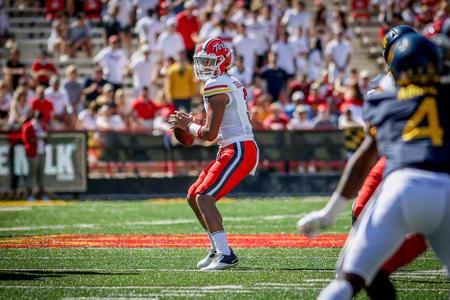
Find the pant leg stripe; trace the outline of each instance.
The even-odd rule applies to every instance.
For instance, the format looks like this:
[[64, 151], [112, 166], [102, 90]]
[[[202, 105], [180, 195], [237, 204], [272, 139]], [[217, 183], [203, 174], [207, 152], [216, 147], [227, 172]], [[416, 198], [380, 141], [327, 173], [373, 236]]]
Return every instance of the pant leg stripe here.
[[236, 143], [236, 150], [237, 154], [236, 157], [230, 165], [230, 167], [224, 172], [222, 177], [218, 183], [214, 188], [207, 193], [208, 195], [215, 196], [216, 193], [218, 193], [232, 175], [233, 173], [239, 166], [242, 162], [244, 158], [244, 146], [243, 142], [238, 142], [240, 143]]
[[[204, 191], [204, 194], [208, 194], [219, 182], [224, 175], [230, 167], [233, 161], [237, 157], [238, 153], [237, 152], [237, 148], [236, 144], [233, 144], [234, 153], [233, 156], [222, 171], [221, 172], [221, 173], [213, 183], [213, 184]], [[217, 160], [219, 159], [220, 155], [220, 150], [216, 159]]]

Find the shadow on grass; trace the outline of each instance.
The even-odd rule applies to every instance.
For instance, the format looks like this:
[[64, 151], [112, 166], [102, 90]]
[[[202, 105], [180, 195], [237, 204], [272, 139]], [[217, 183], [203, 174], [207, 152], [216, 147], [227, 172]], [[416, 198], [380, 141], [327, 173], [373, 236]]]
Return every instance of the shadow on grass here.
[[53, 277], [63, 277], [71, 275], [110, 275], [108, 276], [115, 275], [141, 275], [141, 272], [108, 272], [86, 271], [57, 271], [35, 270], [16, 270], [12, 271], [0, 271], [0, 281], [28, 280], [38, 280], [42, 278]]

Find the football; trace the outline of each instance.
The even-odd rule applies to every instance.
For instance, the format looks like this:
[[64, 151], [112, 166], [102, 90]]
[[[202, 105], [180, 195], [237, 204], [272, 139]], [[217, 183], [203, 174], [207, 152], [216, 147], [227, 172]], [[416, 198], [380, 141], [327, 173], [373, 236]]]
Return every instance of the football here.
[[194, 141], [194, 136], [187, 131], [183, 129], [179, 128], [174, 128], [174, 130], [173, 130], [175, 138], [183, 145], [187, 147], [193, 146], [192, 145]]

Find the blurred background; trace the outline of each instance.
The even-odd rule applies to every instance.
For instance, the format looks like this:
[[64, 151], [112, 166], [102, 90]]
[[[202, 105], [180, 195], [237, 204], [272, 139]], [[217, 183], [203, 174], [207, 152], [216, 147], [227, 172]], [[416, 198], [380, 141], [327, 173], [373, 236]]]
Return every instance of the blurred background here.
[[235, 194], [260, 194], [323, 195], [331, 192], [347, 159], [356, 149], [363, 138], [362, 106], [371, 78], [384, 71], [385, 64], [380, 52], [384, 33], [394, 25], [409, 24], [426, 34], [436, 33], [450, 14], [449, 3], [445, 0], [431, 0], [237, 1], [219, 0], [175, 1], [155, 0], [13, 0], [0, 0], [0, 197], [7, 199], [46, 199], [70, 195], [181, 195], [206, 164], [216, 156], [216, 145], [195, 145], [191, 148], [184, 148], [176, 143], [169, 128], [168, 117], [176, 109], [194, 113], [201, 120], [204, 116], [201, 94], [202, 84], [194, 79], [191, 63], [196, 44], [211, 38], [220, 38], [234, 49], [234, 66], [228, 72], [239, 79], [247, 88], [249, 112], [261, 154], [257, 175], [246, 180], [235, 190]]

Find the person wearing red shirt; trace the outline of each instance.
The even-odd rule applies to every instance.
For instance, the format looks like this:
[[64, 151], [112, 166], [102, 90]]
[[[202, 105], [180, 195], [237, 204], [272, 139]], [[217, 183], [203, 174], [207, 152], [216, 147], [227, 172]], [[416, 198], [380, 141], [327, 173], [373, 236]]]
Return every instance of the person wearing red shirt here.
[[45, 98], [45, 90], [43, 86], [38, 86], [36, 90], [36, 98], [32, 100], [31, 105], [32, 111], [37, 111], [42, 113], [43, 117], [44, 123], [48, 125], [50, 123], [53, 111], [54, 110], [53, 103], [49, 100]]
[[44, 183], [43, 181], [44, 177], [45, 155], [45, 146], [47, 142], [47, 129], [44, 120], [44, 115], [40, 112], [35, 112], [31, 120], [24, 123], [22, 127], [22, 141], [24, 145], [26, 155], [29, 166], [29, 172], [26, 179], [27, 194], [27, 200], [35, 200], [32, 192], [33, 188], [33, 182], [36, 181], [39, 189], [39, 196], [45, 201], [47, 198], [44, 191]]
[[192, 64], [192, 60], [195, 50], [195, 43], [192, 38], [193, 35], [198, 33], [200, 29], [197, 17], [193, 15], [194, 5], [193, 1], [186, 1], [184, 5], [185, 9], [184, 11], [176, 15], [177, 25], [177, 31], [182, 35], [187, 53], [187, 56]]
[[83, 11], [87, 19], [91, 20], [95, 20], [97, 21], [101, 20], [102, 2], [101, 0], [85, 0], [83, 6]]
[[50, 77], [54, 75], [57, 75], [57, 69], [56, 67], [49, 59], [48, 53], [44, 50], [42, 50], [41, 53], [40, 57], [33, 61], [32, 65], [31, 66], [31, 74], [34, 79], [38, 81], [38, 84], [44, 85], [44, 86], [48, 87]]
[[57, 15], [65, 10], [65, 1], [63, 0], [46, 0], [45, 3], [45, 8], [46, 16], [48, 20], [54, 20]]
[[289, 119], [287, 115], [283, 112], [283, 106], [279, 103], [273, 103], [270, 105], [270, 109], [271, 113], [264, 119], [263, 124], [263, 128], [266, 130], [286, 130], [287, 128], [287, 124], [289, 123]]
[[133, 119], [135, 123], [135, 127], [140, 128], [153, 128], [153, 121], [157, 112], [161, 108], [153, 102], [150, 98], [148, 88], [144, 86], [141, 90], [140, 95], [133, 101], [132, 105], [132, 109]]

